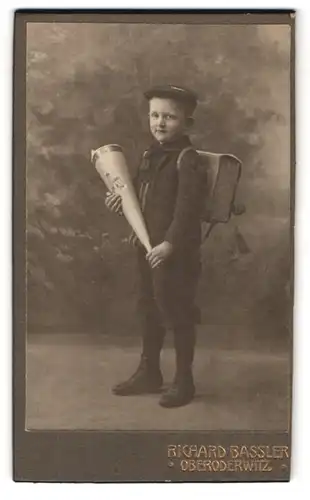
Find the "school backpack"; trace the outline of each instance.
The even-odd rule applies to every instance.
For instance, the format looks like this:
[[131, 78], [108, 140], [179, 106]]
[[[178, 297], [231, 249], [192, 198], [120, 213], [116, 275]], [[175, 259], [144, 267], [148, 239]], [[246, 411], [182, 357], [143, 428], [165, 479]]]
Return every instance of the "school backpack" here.
[[244, 205], [235, 205], [236, 192], [241, 175], [242, 165], [241, 161], [235, 156], [231, 154], [220, 154], [195, 149], [189, 146], [185, 148], [181, 151], [177, 160], [177, 169], [179, 170], [181, 165], [182, 159], [187, 152], [194, 149], [200, 156], [200, 166], [202, 174], [206, 176], [204, 203], [201, 217], [202, 221], [208, 223], [208, 228], [204, 238], [208, 237], [211, 231], [216, 224], [229, 222], [232, 215], [241, 215], [245, 210]]

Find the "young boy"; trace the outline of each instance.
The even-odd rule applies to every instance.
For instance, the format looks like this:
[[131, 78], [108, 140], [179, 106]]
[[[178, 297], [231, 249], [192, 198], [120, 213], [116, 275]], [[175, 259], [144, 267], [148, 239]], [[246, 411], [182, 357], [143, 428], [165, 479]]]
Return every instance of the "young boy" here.
[[[176, 356], [176, 370], [173, 382], [161, 396], [160, 405], [167, 408], [181, 406], [187, 404], [193, 399], [195, 392], [192, 371], [195, 341], [195, 324], [198, 316], [194, 303], [196, 287], [200, 272], [200, 243], [201, 233], [200, 218], [202, 203], [202, 179], [199, 173], [199, 157], [186, 134], [193, 121], [192, 115], [197, 103], [197, 96], [188, 89], [169, 85], [150, 89], [145, 95], [149, 102], [149, 122], [154, 141], [144, 155], [135, 181], [136, 187], [153, 250], [146, 254], [141, 245], [137, 244], [138, 264], [140, 279], [140, 299], [142, 326], [142, 356], [137, 371], [126, 381], [114, 387], [113, 392], [118, 395], [127, 395], [160, 392], [163, 382], [160, 366], [160, 354], [163, 344], [166, 328], [173, 331]], [[107, 193], [106, 204], [110, 210], [121, 212], [121, 200], [116, 195]], [[185, 149], [181, 159], [177, 162], [181, 152]]]

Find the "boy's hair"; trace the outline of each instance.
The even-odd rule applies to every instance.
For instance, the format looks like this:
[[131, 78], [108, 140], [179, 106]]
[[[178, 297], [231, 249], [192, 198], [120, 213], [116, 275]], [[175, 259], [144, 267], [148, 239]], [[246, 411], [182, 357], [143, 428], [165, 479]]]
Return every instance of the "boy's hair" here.
[[145, 92], [144, 91], [144, 96], [149, 100], [155, 97], [170, 99], [175, 101], [180, 104], [184, 112], [187, 117], [191, 117], [197, 105], [198, 96], [192, 91], [184, 87], [169, 85], [162, 85], [153, 87]]

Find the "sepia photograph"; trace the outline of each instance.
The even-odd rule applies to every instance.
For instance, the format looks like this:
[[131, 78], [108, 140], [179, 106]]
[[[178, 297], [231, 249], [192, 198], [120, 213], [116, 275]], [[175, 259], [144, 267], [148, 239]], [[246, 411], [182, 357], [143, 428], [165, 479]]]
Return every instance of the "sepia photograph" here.
[[[163, 477], [199, 481], [221, 480], [222, 474], [237, 480], [248, 474], [248, 480], [289, 479], [292, 363], [294, 166], [293, 86], [293, 18], [284, 14], [246, 20], [230, 16], [145, 15], [80, 15], [72, 13], [67, 15], [37, 14], [20, 15], [22, 27], [15, 78], [23, 79], [15, 123], [21, 113], [17, 136], [25, 138], [19, 154], [20, 188], [24, 190], [24, 205], [18, 200], [20, 251], [25, 260], [18, 273], [19, 334], [25, 338], [17, 356], [24, 357], [24, 387], [23, 424], [26, 434], [73, 436], [72, 431], [110, 436], [156, 440], [157, 433], [167, 436], [161, 458], [166, 473], [155, 472], [159, 481]], [[102, 470], [102, 480], [122, 480], [123, 475]], [[63, 480], [81, 480], [72, 474]], [[114, 450], [115, 464], [120, 459]]]

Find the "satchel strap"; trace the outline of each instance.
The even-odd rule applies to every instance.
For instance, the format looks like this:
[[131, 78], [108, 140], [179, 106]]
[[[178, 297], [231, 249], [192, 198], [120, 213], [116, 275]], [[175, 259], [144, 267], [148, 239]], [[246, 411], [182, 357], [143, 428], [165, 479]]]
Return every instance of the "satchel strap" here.
[[181, 163], [183, 158], [188, 151], [196, 151], [192, 146], [188, 146], [182, 150], [179, 155], [177, 161], [177, 169], [179, 172], [181, 165]]

